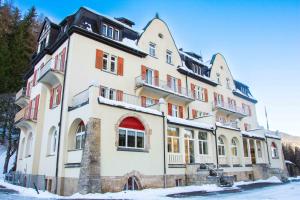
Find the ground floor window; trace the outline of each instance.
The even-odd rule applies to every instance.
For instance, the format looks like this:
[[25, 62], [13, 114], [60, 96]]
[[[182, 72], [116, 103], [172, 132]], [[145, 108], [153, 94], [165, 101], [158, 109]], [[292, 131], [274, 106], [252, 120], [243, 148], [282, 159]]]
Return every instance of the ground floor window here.
[[182, 179], [176, 179], [175, 182], [176, 187], [182, 186]]
[[207, 132], [199, 132], [198, 138], [199, 140], [199, 154], [203, 155], [207, 155], [208, 153], [208, 149]]
[[248, 147], [248, 143], [246, 138], [243, 138], [243, 143], [244, 153], [244, 157], [249, 157]]
[[134, 177], [129, 177], [126, 184], [125, 183], [124, 190], [137, 190], [139, 189], [138, 186], [137, 178], [133, 176]]
[[179, 143], [179, 132], [178, 128], [172, 127], [168, 127], [168, 152], [174, 153], [178, 153], [180, 152]]
[[221, 156], [225, 156], [225, 145], [224, 141], [222, 137], [218, 137], [218, 155]]
[[235, 139], [234, 137], [231, 142], [231, 146], [232, 156], [235, 156], [235, 158], [238, 154], [237, 141], [236, 137]]
[[83, 149], [85, 144], [86, 135], [85, 130], [85, 126], [83, 122], [84, 121], [81, 121], [78, 126], [76, 131], [75, 142], [75, 149]]
[[262, 148], [261, 141], [256, 140], [258, 141], [256, 141], [257, 149], [257, 153], [259, 158], [262, 158]]

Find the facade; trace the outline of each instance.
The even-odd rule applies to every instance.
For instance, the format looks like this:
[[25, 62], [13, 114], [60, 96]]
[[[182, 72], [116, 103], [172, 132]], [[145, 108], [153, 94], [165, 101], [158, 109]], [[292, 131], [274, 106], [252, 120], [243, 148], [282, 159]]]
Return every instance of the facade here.
[[[27, 85], [16, 94], [16, 103], [23, 109], [15, 116], [16, 126], [21, 129], [17, 167], [17, 171], [31, 177], [30, 180], [37, 180], [40, 175], [46, 176], [45, 189], [64, 195], [76, 193], [119, 191], [126, 189], [136, 189], [210, 183], [218, 180], [211, 178], [213, 172], [234, 177], [235, 181], [264, 178], [273, 175], [281, 175], [284, 168], [282, 158], [280, 137], [271, 132], [267, 132], [258, 125], [255, 106], [257, 102], [246, 85], [234, 79], [224, 57], [220, 54], [215, 54], [209, 62], [203, 62], [202, 57], [194, 53], [178, 48], [166, 23], [157, 17], [151, 20], [140, 33], [133, 29], [133, 22], [125, 18], [110, 18], [82, 6], [76, 13], [65, 18], [60, 24], [55, 24], [46, 18], [40, 35], [38, 51], [31, 61], [32, 68], [27, 75]], [[27, 187], [31, 184], [26, 178]]]

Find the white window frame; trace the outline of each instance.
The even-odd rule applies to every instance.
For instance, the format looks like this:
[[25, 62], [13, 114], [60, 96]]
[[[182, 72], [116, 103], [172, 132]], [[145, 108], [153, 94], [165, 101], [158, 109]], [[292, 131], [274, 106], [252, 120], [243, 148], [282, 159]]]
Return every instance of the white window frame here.
[[[107, 37], [113, 39], [114, 32], [114, 28], [112, 26], [108, 26], [107, 31]], [[112, 30], [111, 35], [112, 36], [109, 36], [109, 32], [110, 28]]]
[[[202, 155], [207, 155], [209, 154], [208, 141], [208, 133], [203, 131], [199, 131], [198, 134], [199, 151], [199, 154]], [[206, 135], [206, 140], [200, 139], [200, 135], [201, 133], [205, 133]], [[206, 143], [206, 147], [207, 147], [206, 151], [208, 152], [204, 153], [204, 143]]]
[[257, 152], [258, 157], [261, 158], [263, 157], [262, 148], [262, 144], [260, 140], [256, 140]]
[[201, 101], [205, 101], [205, 89], [199, 86], [195, 86], [196, 99], [197, 99]]
[[231, 144], [231, 152], [233, 157], [237, 157], [238, 155], [238, 150], [237, 139], [233, 138], [232, 137]]
[[[115, 40], [119, 40], [119, 34], [120, 36], [119, 32], [120, 33], [118, 29], [114, 29], [113, 34], [113, 39]], [[115, 34], [117, 33], [117, 38]]]
[[[248, 144], [248, 140], [245, 138], [243, 138], [243, 143], [244, 153], [244, 157], [249, 157], [249, 153]], [[245, 150], [247, 154], [246, 156], [245, 154]]]
[[146, 102], [145, 103], [146, 105], [144, 106], [148, 107], [154, 105], [155, 103], [154, 99], [147, 97], [146, 98]]
[[[107, 36], [107, 34], [108, 26], [106, 24], [102, 24], [102, 28], [101, 26], [102, 31], [101, 29], [102, 35]], [[105, 32], [104, 34], [103, 29], [105, 26]]]
[[[134, 129], [126, 128], [122, 128], [120, 127], [118, 131], [118, 138], [120, 134], [120, 130], [126, 131], [125, 132], [125, 146], [119, 146], [119, 142], [118, 144], [118, 147], [122, 148], [135, 149], [145, 149], [146, 139], [145, 135], [145, 131]], [[133, 147], [129, 147], [128, 144], [128, 131], [130, 131], [134, 132], [135, 136], [135, 146]], [[143, 147], [137, 147], [137, 135], [138, 133], [142, 133], [143, 135]]]
[[[279, 157], [278, 151], [278, 147], [277, 146], [273, 141], [271, 144], [271, 151], [272, 159], [278, 159]], [[273, 142], [275, 146], [274, 148], [273, 144]]]
[[153, 57], [157, 56], [156, 55], [156, 44], [151, 42], [149, 44], [149, 55]]
[[[76, 130], [75, 139], [75, 149], [77, 150], [81, 150], [83, 149], [85, 144], [84, 143], [86, 139], [86, 135], [85, 131], [86, 129], [84, 124], [82, 127], [79, 123], [78, 126]], [[77, 146], [77, 140], [78, 136], [80, 138], [79, 142], [79, 146]], [[78, 129], [81, 128], [81, 130]]]
[[[219, 136], [218, 139], [218, 144], [217, 142], [218, 150], [218, 156], [225, 157], [226, 156], [226, 152], [224, 140], [223, 138]], [[221, 144], [220, 140], [221, 138], [222, 142]], [[220, 151], [221, 149], [221, 153], [220, 155]]]
[[220, 74], [218, 73], [216, 74], [217, 78], [217, 82], [220, 86], [221, 84]]
[[[110, 66], [109, 59], [109, 54], [108, 53], [104, 53], [103, 56], [103, 68], [102, 69], [106, 71], [109, 71]], [[105, 62], [106, 60], [106, 66], [105, 64], [104, 60]]]
[[[100, 96], [102, 96], [104, 98], [112, 100], [116, 100], [116, 91], [115, 89], [102, 86], [100, 86]], [[112, 93], [112, 97], [111, 95]]]
[[154, 85], [154, 81], [155, 83], [154, 78], [154, 70], [150, 69], [151, 68], [146, 68], [146, 75], [145, 79], [147, 80], [145, 80], [147, 84]]
[[[110, 58], [110, 70], [109, 71], [113, 73], [116, 73], [117, 71], [117, 56], [111, 55]], [[112, 64], [114, 64], [114, 70], [112, 70]]]
[[26, 149], [25, 153], [26, 157], [30, 157], [32, 154], [33, 137], [33, 135], [31, 131], [28, 136], [26, 145]]
[[168, 64], [172, 64], [172, 51], [168, 50], [166, 52], [166, 61]]
[[170, 89], [175, 92], [178, 92], [178, 79], [172, 76], [170, 76]]
[[50, 139], [49, 154], [52, 155], [56, 152], [57, 140], [57, 130], [55, 129], [51, 132]]
[[[167, 139], [168, 137], [167, 142], [170, 138], [171, 142], [171, 151], [169, 152], [168, 150], [168, 153], [176, 153], [180, 153], [180, 134], [178, 128], [174, 127], [168, 127], [168, 129], [176, 129], [176, 132], [178, 136], [175, 136], [167, 134]], [[174, 140], [178, 140], [178, 152], [175, 152], [174, 149]]]
[[179, 106], [177, 105], [172, 104], [172, 116], [175, 117], [179, 117]]

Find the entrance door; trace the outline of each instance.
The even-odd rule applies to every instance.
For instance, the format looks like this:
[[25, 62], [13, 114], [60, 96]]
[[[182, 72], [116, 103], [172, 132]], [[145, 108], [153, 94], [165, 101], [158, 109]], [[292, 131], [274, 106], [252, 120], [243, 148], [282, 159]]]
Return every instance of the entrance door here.
[[194, 155], [194, 145], [193, 132], [189, 130], [185, 130], [186, 134], [185, 135], [185, 160], [186, 164], [194, 163], [195, 162]]
[[254, 140], [250, 140], [250, 148], [251, 158], [252, 164], [256, 164], [255, 149]]

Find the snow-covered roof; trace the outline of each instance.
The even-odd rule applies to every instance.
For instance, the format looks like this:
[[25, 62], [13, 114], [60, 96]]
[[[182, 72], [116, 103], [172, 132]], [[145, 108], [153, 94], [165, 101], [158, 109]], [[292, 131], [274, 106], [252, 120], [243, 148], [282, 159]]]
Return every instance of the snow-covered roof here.
[[216, 126], [223, 128], [235, 130], [240, 131], [240, 129], [239, 128], [235, 128], [231, 126], [222, 124], [223, 123], [217, 122], [216, 121]]
[[241, 95], [251, 99], [256, 100], [251, 94], [247, 95], [240, 90], [236, 88], [236, 89], [233, 90], [233, 92], [239, 93]]
[[193, 60], [193, 61], [205, 66], [209, 67], [210, 69], [211, 65], [212, 64], [205, 62], [204, 62], [193, 57], [181, 50], [179, 50], [180, 54], [181, 54]]
[[257, 133], [259, 132], [253, 131], [241, 131], [242, 135], [243, 135], [254, 138], [258, 138], [265, 139], [264, 135]]
[[154, 109], [148, 108], [143, 107], [131, 104], [124, 102], [113, 100], [108, 99], [101, 96], [97, 98], [100, 104], [101, 103], [124, 108], [147, 113], [158, 115], [162, 115], [163, 114], [159, 111]]
[[278, 139], [279, 139], [280, 141], [281, 137], [278, 132], [268, 131], [265, 133], [266, 138], [267, 137]]
[[182, 125], [190, 126], [198, 128], [203, 129], [213, 130], [214, 128], [215, 127], [211, 124], [206, 123], [202, 122], [198, 122], [193, 120], [188, 120], [180, 118], [175, 117], [167, 116], [168, 122]]
[[213, 82], [217, 84], [217, 82], [216, 82], [209, 77], [200, 75], [194, 72], [186, 66], [184, 62], [183, 61], [183, 66], [179, 66], [178, 68], [183, 70], [200, 78], [206, 79], [207, 80], [211, 82]]

